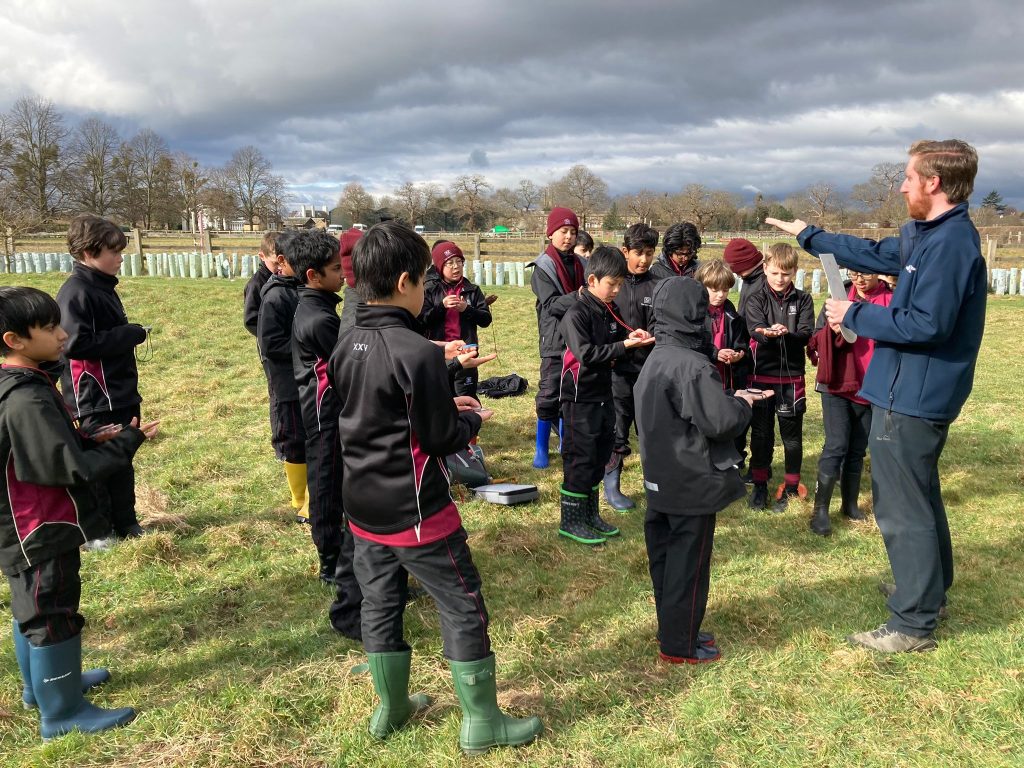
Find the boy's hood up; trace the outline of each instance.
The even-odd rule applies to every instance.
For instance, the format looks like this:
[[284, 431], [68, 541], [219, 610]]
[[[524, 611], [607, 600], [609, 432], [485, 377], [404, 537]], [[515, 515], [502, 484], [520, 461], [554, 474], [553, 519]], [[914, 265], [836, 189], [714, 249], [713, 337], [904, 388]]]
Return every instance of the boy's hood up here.
[[667, 343], [681, 345], [694, 349], [699, 349], [709, 344], [708, 317], [708, 296], [705, 287], [695, 280], [685, 277], [670, 277], [660, 281], [653, 292], [653, 309], [655, 317], [655, 335], [657, 344]]

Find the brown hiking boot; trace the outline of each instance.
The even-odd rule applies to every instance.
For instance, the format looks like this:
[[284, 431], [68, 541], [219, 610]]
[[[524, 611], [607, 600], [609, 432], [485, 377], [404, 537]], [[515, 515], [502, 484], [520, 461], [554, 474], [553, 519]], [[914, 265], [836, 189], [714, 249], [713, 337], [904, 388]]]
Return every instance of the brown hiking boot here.
[[877, 629], [858, 633], [846, 637], [848, 643], [883, 653], [896, 653], [934, 651], [937, 647], [937, 643], [931, 636], [919, 637], [892, 630], [884, 624]]

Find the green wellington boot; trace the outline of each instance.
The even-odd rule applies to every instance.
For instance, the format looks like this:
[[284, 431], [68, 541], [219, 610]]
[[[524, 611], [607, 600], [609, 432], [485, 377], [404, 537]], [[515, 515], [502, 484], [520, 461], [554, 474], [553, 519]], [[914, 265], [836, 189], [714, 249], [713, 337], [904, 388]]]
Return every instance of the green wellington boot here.
[[534, 740], [543, 730], [543, 725], [539, 717], [516, 718], [505, 715], [499, 709], [496, 698], [495, 658], [493, 654], [484, 659], [470, 662], [449, 661], [456, 693], [463, 711], [463, 717], [460, 734], [460, 747], [468, 754], [480, 754], [495, 746], [512, 746], [525, 744]]
[[429, 706], [432, 701], [424, 694], [408, 695], [408, 686], [412, 651], [403, 651], [368, 654], [368, 662], [375, 690], [381, 702], [369, 720], [369, 733], [379, 739], [383, 739], [406, 724], [413, 715]]
[[136, 714], [133, 708], [105, 709], [93, 705], [84, 698], [82, 692], [81, 653], [81, 636], [79, 635], [58, 644], [39, 647], [29, 646], [30, 671], [33, 691], [41, 717], [41, 736], [46, 740], [77, 730], [86, 733], [96, 732], [124, 725], [133, 720]]
[[[20, 625], [16, 620], [12, 620], [12, 633], [14, 641], [16, 658], [21, 672], [23, 683], [22, 702], [25, 709], [35, 708], [37, 704], [32, 688], [30, 668], [29, 642], [20, 631]], [[106, 682], [111, 678], [108, 670], [104, 668], [95, 669], [82, 671], [81, 676], [83, 693]]]

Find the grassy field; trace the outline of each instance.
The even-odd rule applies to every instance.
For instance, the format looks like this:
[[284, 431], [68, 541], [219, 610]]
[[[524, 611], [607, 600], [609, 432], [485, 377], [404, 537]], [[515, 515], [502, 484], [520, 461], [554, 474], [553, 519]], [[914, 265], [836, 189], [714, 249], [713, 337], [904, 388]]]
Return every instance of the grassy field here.
[[[643, 541], [642, 510], [608, 514], [624, 535], [596, 550], [557, 538], [559, 461], [546, 471], [532, 470], [533, 397], [494, 401], [495, 417], [481, 433], [491, 472], [498, 478], [539, 484], [541, 503], [511, 509], [468, 501], [460, 506], [484, 580], [499, 668], [499, 701], [513, 713], [540, 713], [548, 730], [535, 745], [466, 761], [457, 747], [460, 715], [441, 650], [437, 616], [428, 598], [408, 606], [406, 636], [414, 649], [412, 685], [437, 700], [425, 716], [382, 746], [365, 732], [374, 699], [369, 676], [352, 671], [364, 658], [361, 648], [332, 632], [326, 617], [332, 594], [316, 580], [316, 558], [307, 529], [289, 522], [283, 473], [269, 449], [265, 386], [252, 338], [241, 328], [241, 283], [138, 279], [122, 281], [121, 292], [131, 319], [155, 326], [153, 359], [140, 365], [145, 416], [163, 419], [162, 438], [139, 451], [140, 516], [155, 533], [102, 553], [85, 553], [83, 566], [86, 662], [111, 666], [115, 678], [91, 697], [101, 706], [136, 706], [141, 716], [126, 729], [88, 737], [75, 734], [42, 746], [34, 713], [23, 711], [9, 624], [0, 623], [0, 765], [15, 766], [447, 766], [468, 763], [491, 766], [1024, 766], [1024, 524], [1024, 410], [1018, 390], [1024, 373], [1018, 346], [1024, 331], [1024, 299], [993, 299], [973, 396], [951, 432], [941, 468], [959, 570], [936, 653], [886, 658], [846, 646], [844, 635], [880, 624], [888, 615], [875, 584], [889, 573], [882, 543], [874, 523], [838, 523], [831, 539], [819, 539], [807, 530], [809, 503], [793, 504], [785, 514], [753, 513], [740, 502], [719, 515], [707, 628], [719, 636], [724, 659], [701, 668], [671, 668], [657, 661], [653, 602]], [[481, 351], [500, 352], [486, 375], [518, 372], [536, 384], [537, 366], [532, 294], [526, 289], [503, 288], [493, 329], [482, 332]], [[811, 479], [822, 440], [818, 402], [812, 398], [806, 425], [804, 476]], [[624, 489], [639, 496], [640, 466], [630, 458]], [[34, 276], [19, 281], [55, 292], [60, 276]], [[9, 610], [9, 591], [1, 586], [0, 603]]]

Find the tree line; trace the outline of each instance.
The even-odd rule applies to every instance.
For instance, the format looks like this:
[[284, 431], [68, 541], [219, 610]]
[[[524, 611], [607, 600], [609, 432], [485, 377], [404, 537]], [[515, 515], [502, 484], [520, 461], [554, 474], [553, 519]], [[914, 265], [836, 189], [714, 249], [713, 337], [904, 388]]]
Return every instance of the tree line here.
[[[7, 113], [0, 114], [0, 231], [24, 232], [43, 228], [83, 210], [146, 229], [196, 229], [202, 213], [218, 227], [240, 218], [255, 230], [279, 225], [288, 200], [287, 183], [255, 145], [238, 148], [223, 166], [207, 167], [186, 153], [172, 150], [164, 138], [147, 127], [128, 137], [100, 118], [87, 118], [71, 128], [51, 102], [35, 96], [20, 97]], [[661, 227], [686, 219], [703, 231], [756, 230], [769, 215], [781, 219], [804, 218], [829, 228], [864, 225], [895, 226], [906, 216], [900, 191], [904, 162], [882, 162], [872, 168], [869, 178], [847, 192], [824, 180], [782, 199], [758, 192], [751, 202], [734, 193], [691, 182], [676, 193], [646, 189], [611, 197], [607, 183], [584, 164], [572, 166], [564, 176], [544, 186], [526, 178], [512, 186], [495, 187], [482, 173], [463, 174], [448, 185], [407, 180], [389, 194], [373, 196], [358, 182], [344, 186], [330, 221], [345, 226], [393, 217], [436, 231], [481, 231], [498, 224], [530, 231], [542, 230], [546, 212], [556, 205], [570, 206], [580, 217], [582, 227], [616, 230], [639, 220]], [[974, 212], [980, 223], [997, 223], [1008, 216], [1019, 223], [1019, 214], [993, 190]]]
[[240, 217], [253, 224], [277, 220], [287, 198], [285, 178], [273, 173], [271, 164], [256, 146], [238, 148], [224, 166], [205, 167], [187, 153], [171, 150], [163, 137], [147, 127], [129, 137], [121, 135], [115, 126], [96, 118], [87, 118], [71, 129], [51, 101], [29, 96], [18, 99], [7, 113], [0, 115], [0, 229], [10, 229], [15, 234], [45, 227], [71, 214], [86, 211], [114, 219], [123, 225], [152, 229], [197, 228], [200, 210], [216, 221], [226, 221]]

